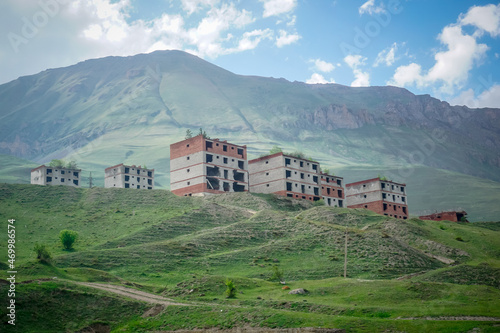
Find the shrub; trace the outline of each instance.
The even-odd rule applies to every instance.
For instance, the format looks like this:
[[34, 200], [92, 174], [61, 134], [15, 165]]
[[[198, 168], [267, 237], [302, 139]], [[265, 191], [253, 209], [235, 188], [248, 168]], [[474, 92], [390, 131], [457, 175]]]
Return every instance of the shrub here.
[[314, 201], [313, 204], [314, 207], [318, 207], [325, 206], [325, 202], [324, 199], [321, 199]]
[[279, 281], [277, 282], [283, 281], [283, 277], [284, 275], [283, 270], [279, 269], [278, 265], [273, 265], [271, 269], [272, 269], [272, 274], [270, 280], [273, 281]]
[[465, 241], [460, 237], [456, 237], [457, 242], [458, 241], [463, 242]]
[[225, 283], [226, 287], [226, 289], [225, 293], [227, 298], [234, 298], [236, 294], [236, 289], [233, 281], [229, 279], [226, 279]]
[[63, 246], [65, 250], [71, 250], [75, 241], [76, 241], [78, 237], [78, 233], [74, 231], [68, 230], [62, 230], [60, 233], [59, 237]]
[[47, 250], [45, 245], [41, 244], [35, 244], [33, 250], [36, 254], [37, 255], [37, 259], [41, 261], [42, 262], [48, 263], [50, 261], [51, 257], [51, 255], [49, 251]]

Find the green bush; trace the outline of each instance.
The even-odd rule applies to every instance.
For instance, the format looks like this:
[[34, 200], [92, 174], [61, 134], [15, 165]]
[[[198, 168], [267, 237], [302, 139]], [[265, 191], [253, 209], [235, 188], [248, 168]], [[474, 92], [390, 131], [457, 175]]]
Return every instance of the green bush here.
[[283, 281], [283, 278], [284, 274], [283, 270], [279, 269], [278, 265], [274, 265], [273, 267], [272, 265], [272, 274], [270, 280], [273, 281], [279, 281], [277, 282]]
[[233, 281], [229, 279], [228, 279], [225, 281], [226, 289], [225, 293], [227, 298], [234, 298], [236, 294], [236, 288]]
[[324, 199], [321, 199], [314, 201], [313, 204], [314, 207], [318, 207], [325, 206], [325, 202]]
[[78, 233], [74, 231], [68, 230], [62, 230], [60, 233], [59, 237], [64, 249], [69, 250], [71, 250], [75, 241], [76, 241], [78, 237]]
[[41, 244], [35, 244], [33, 251], [36, 253], [37, 259], [41, 261], [42, 262], [48, 263], [50, 261], [51, 257], [51, 255], [49, 251], [47, 250], [45, 245]]

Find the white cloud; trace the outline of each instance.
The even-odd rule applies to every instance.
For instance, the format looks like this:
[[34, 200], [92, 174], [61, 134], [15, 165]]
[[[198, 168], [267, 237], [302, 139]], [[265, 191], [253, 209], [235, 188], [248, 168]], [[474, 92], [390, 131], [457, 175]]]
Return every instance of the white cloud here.
[[307, 80], [306, 81], [307, 84], [323, 84], [334, 83], [336, 82], [332, 79], [329, 80], [331, 81], [326, 80], [321, 74], [317, 73], [313, 73], [311, 77]]
[[313, 62], [316, 69], [316, 70], [327, 73], [330, 72], [335, 69], [335, 66], [332, 64], [324, 61], [320, 59], [311, 59], [310, 62]]
[[181, 0], [182, 6], [183, 9], [190, 15], [195, 12], [199, 11], [201, 8], [206, 7], [212, 7], [220, 1], [218, 0]]
[[377, 6], [375, 3], [375, 0], [368, 0], [361, 6], [360, 6], [358, 10], [360, 15], [367, 13], [370, 15], [371, 15], [383, 12], [385, 11], [382, 5]]
[[287, 45], [297, 42], [301, 37], [300, 35], [296, 34], [289, 34], [284, 30], [279, 30], [279, 35], [276, 39], [276, 46], [280, 48]]
[[395, 54], [398, 48], [398, 47], [397, 43], [393, 43], [393, 45], [392, 46], [388, 48], [383, 50], [378, 54], [374, 64], [374, 68], [381, 64], [385, 63], [386, 66], [392, 66], [396, 60]]
[[[477, 26], [481, 26], [489, 32], [495, 32], [495, 24], [480, 24], [477, 15], [483, 12], [484, 7], [472, 7], [465, 16], [461, 15], [458, 24], [452, 24], [445, 27], [439, 35], [438, 39], [447, 49], [436, 53], [434, 57], [435, 61], [434, 65], [424, 74], [420, 65], [415, 63], [405, 66], [401, 66], [397, 68], [393, 77], [388, 83], [400, 86], [410, 86], [414, 84], [421, 87], [437, 84], [441, 92], [447, 94], [452, 95], [456, 90], [461, 88], [467, 80], [470, 72], [473, 68], [486, 54], [489, 46], [477, 42], [477, 38], [481, 35], [476, 33], [472, 35], [465, 34], [462, 29], [462, 24], [473, 24]], [[489, 19], [485, 20], [490, 22], [495, 20]]]
[[279, 15], [285, 13], [287, 13], [295, 9], [297, 2], [296, 0], [261, 0], [259, 1], [264, 3], [264, 10], [263, 17], [267, 17]]
[[365, 65], [366, 58], [365, 58], [360, 55], [349, 55], [344, 58], [344, 62], [353, 70], [353, 74], [355, 79], [351, 84], [352, 87], [356, 87], [369, 86], [370, 84], [370, 76], [368, 72], [364, 72], [358, 67]]
[[272, 33], [271, 29], [267, 29], [263, 30], [259, 29], [260, 30], [256, 30], [249, 32], [245, 32], [239, 42], [238, 46], [237, 51], [243, 51], [248, 50], [255, 49], [258, 45], [263, 39], [271, 39], [273, 34]]
[[479, 29], [477, 35], [481, 35], [484, 31], [489, 33], [493, 37], [500, 35], [500, 4], [496, 5], [491, 4], [482, 7], [476, 6], [471, 7], [465, 15], [461, 15], [459, 19], [459, 24], [464, 25], [473, 25]]
[[476, 98], [474, 91], [471, 89], [464, 91], [458, 96], [449, 101], [451, 105], [465, 105], [472, 108], [482, 108], [486, 107], [495, 108], [500, 108], [500, 84], [496, 84], [491, 86], [489, 90], [483, 92]]

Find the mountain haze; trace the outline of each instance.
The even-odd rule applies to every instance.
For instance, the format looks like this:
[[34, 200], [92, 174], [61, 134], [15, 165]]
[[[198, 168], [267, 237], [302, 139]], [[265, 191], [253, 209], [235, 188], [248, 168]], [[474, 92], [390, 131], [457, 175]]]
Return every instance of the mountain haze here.
[[91, 171], [98, 184], [103, 184], [103, 168], [120, 163], [140, 164], [157, 170], [157, 187], [169, 188], [169, 144], [182, 139], [187, 128], [196, 133], [201, 126], [211, 136], [247, 145], [251, 159], [267, 151], [276, 144], [288, 151], [300, 150], [313, 157], [336, 174], [345, 177], [347, 182], [363, 177], [370, 178], [382, 173], [397, 181], [408, 183], [410, 211], [454, 208], [458, 204], [477, 219], [500, 219], [500, 210], [494, 207], [500, 198], [500, 110], [491, 108], [477, 109], [450, 105], [427, 95], [417, 96], [404, 89], [393, 87], [376, 87], [354, 88], [336, 84], [312, 85], [280, 79], [237, 75], [189, 54], [179, 51], [159, 51], [128, 57], [110, 57], [85, 61], [69, 67], [47, 70], [38, 74], [24, 77], [0, 86], [0, 153], [44, 164], [54, 158], [75, 159], [85, 171]]

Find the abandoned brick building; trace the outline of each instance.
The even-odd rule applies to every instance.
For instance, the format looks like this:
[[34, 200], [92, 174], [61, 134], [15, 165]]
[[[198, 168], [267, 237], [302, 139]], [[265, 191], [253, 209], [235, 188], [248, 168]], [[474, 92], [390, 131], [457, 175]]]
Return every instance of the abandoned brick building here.
[[342, 207], [344, 196], [341, 177], [336, 177], [325, 173], [321, 173], [319, 162], [309, 160], [285, 154], [281, 152], [254, 159], [249, 161], [250, 192], [261, 193], [272, 193], [289, 197], [314, 201], [324, 199], [326, 205]]
[[444, 211], [442, 212], [425, 215], [419, 216], [419, 219], [424, 220], [428, 220], [441, 221], [445, 220], [455, 222], [468, 222], [467, 219], [467, 214], [466, 212], [462, 210], [463, 211]]
[[104, 188], [124, 188], [147, 189], [154, 189], [154, 169], [148, 169], [133, 165], [129, 166], [122, 163], [105, 169], [105, 179]]
[[31, 170], [31, 184], [44, 185], [63, 185], [67, 186], [80, 187], [80, 183], [81, 169], [72, 169], [61, 167], [53, 167], [42, 165], [38, 167]]
[[203, 135], [199, 135], [170, 145], [170, 182], [171, 190], [175, 195], [184, 196], [214, 194], [229, 192], [243, 192], [248, 191], [247, 146], [241, 146], [216, 139], [206, 139]]
[[346, 184], [346, 199], [348, 208], [365, 208], [379, 214], [404, 219], [408, 219], [408, 205], [406, 193], [406, 184], [402, 184], [378, 178], [374, 178], [357, 182]]

